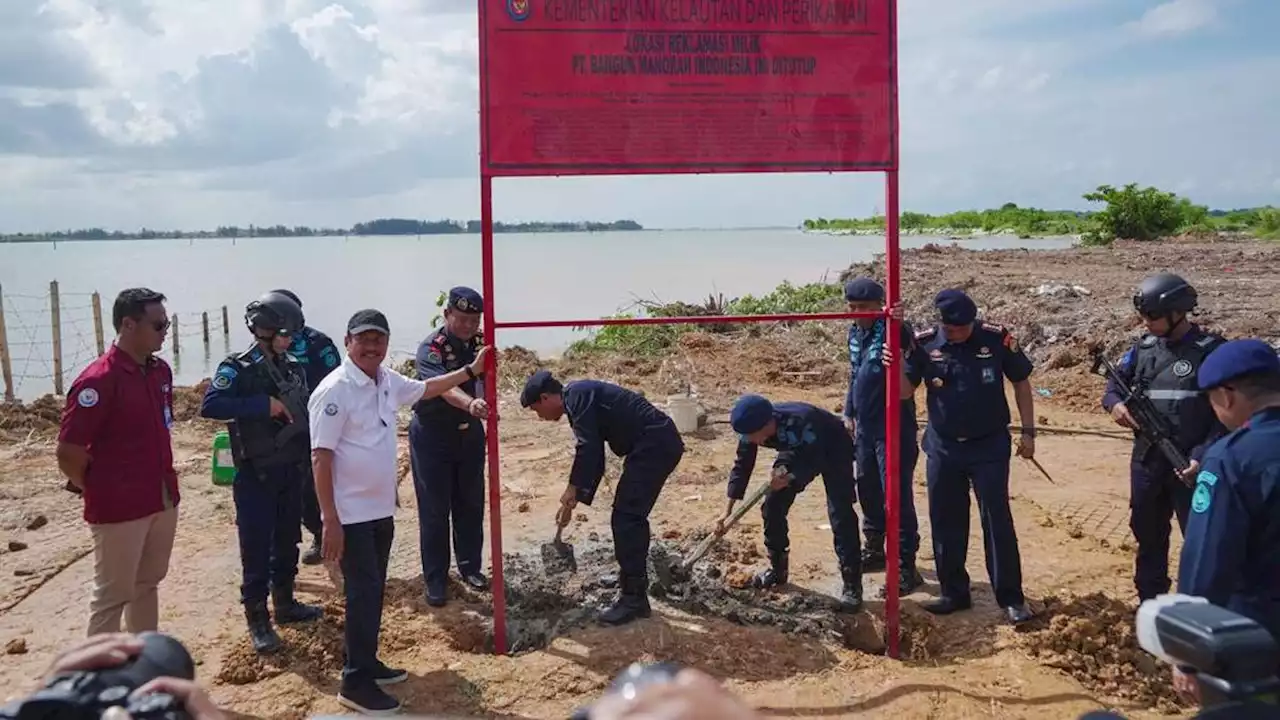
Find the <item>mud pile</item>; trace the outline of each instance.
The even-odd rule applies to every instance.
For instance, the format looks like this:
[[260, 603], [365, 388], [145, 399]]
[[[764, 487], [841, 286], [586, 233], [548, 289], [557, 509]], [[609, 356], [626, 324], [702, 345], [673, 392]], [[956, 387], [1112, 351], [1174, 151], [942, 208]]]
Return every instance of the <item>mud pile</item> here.
[[0, 439], [9, 440], [20, 440], [33, 433], [43, 435], [57, 431], [64, 403], [62, 399], [58, 398], [51, 394], [47, 394], [30, 403], [12, 402], [0, 403]]
[[343, 663], [344, 604], [341, 598], [335, 598], [323, 603], [324, 615], [318, 621], [296, 625], [275, 625], [283, 643], [282, 649], [272, 655], [259, 655], [253, 650], [246, 632], [241, 631], [222, 661], [217, 677], [218, 682], [234, 685], [250, 684], [288, 672], [295, 673], [317, 682], [328, 682], [339, 676]]
[[1111, 697], [1128, 699], [1163, 712], [1176, 712], [1187, 707], [1173, 690], [1168, 667], [1142, 650], [1137, 641], [1134, 626], [1136, 607], [1099, 593], [1065, 599], [1051, 596], [1044, 599], [1044, 610], [1029, 631], [1019, 635], [1025, 650], [1043, 665], [1064, 671], [1088, 689]]

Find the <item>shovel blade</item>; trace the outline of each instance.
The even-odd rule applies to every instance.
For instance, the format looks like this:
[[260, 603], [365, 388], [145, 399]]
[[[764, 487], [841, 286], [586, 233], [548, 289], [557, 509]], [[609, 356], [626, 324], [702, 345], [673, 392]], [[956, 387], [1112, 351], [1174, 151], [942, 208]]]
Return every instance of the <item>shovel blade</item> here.
[[572, 545], [562, 542], [552, 542], [541, 545], [541, 555], [544, 568], [550, 573], [576, 572], [577, 568], [575, 553]]

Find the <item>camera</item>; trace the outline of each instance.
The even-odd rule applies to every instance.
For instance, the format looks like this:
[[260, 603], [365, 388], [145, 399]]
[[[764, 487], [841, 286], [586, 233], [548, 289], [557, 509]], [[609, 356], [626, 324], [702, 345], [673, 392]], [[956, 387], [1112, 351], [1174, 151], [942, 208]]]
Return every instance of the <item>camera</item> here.
[[44, 688], [26, 698], [14, 702], [0, 709], [0, 720], [95, 720], [111, 707], [123, 707], [133, 719], [191, 720], [179, 699], [164, 693], [154, 693], [134, 700], [128, 696], [136, 689], [158, 677], [173, 677], [193, 681], [195, 674], [193, 659], [180, 642], [166, 634], [145, 631], [137, 636], [144, 642], [142, 651], [122, 665], [108, 668], [60, 673], [49, 680]]
[[1178, 594], [1166, 594], [1143, 602], [1137, 613], [1136, 632], [1140, 646], [1149, 653], [1193, 676], [1199, 687], [1201, 700], [1201, 711], [1197, 718], [1280, 718], [1280, 648], [1267, 629], [1249, 618], [1210, 603], [1204, 598]]

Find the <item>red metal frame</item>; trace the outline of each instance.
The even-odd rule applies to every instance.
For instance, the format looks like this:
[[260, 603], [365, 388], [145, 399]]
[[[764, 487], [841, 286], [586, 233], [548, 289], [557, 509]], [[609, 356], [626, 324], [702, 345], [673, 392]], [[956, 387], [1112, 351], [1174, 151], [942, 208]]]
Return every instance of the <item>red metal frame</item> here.
[[[497, 322], [495, 315], [492, 185], [493, 176], [488, 169], [487, 133], [481, 132], [481, 177], [482, 285], [484, 296], [484, 323], [487, 344], [496, 346], [498, 329], [627, 325], [694, 324], [831, 320], [882, 317], [887, 321], [887, 342], [893, 361], [887, 373], [885, 398], [886, 436], [885, 490], [886, 504], [886, 599], [884, 607], [887, 649], [890, 657], [899, 657], [899, 521], [900, 417], [901, 324], [891, 311], [900, 306], [899, 203], [898, 169], [900, 156], [898, 101], [897, 37], [897, 0], [889, 0], [892, 57], [890, 64], [892, 101], [891, 106], [892, 169], [885, 171], [886, 228], [885, 249], [885, 307], [882, 311], [734, 316], [611, 318], [567, 320]], [[495, 410], [487, 420], [487, 449], [490, 516], [491, 582], [494, 607], [494, 650], [497, 655], [507, 653], [506, 602], [503, 566], [498, 395], [498, 363], [495, 355], [490, 354], [484, 385], [486, 403]], [[485, 4], [482, 0], [479, 15], [481, 124], [483, 128], [488, 69], [486, 50]], [[605, 170], [599, 170], [584, 174], [610, 174]]]

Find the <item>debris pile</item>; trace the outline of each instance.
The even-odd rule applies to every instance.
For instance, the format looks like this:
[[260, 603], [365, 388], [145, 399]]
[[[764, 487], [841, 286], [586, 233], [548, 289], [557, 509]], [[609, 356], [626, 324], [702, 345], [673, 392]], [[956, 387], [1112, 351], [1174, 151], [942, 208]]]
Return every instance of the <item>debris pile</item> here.
[[1168, 667], [1140, 648], [1133, 625], [1137, 607], [1101, 593], [1092, 593], [1084, 596], [1065, 598], [1053, 596], [1045, 598], [1043, 611], [1028, 631], [1019, 635], [1026, 650], [1041, 664], [1066, 672], [1088, 689], [1110, 697], [1128, 699], [1163, 712], [1177, 712], [1187, 707], [1173, 689]]

